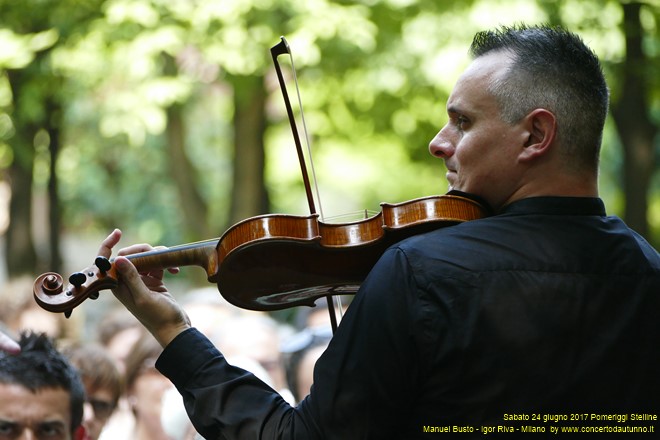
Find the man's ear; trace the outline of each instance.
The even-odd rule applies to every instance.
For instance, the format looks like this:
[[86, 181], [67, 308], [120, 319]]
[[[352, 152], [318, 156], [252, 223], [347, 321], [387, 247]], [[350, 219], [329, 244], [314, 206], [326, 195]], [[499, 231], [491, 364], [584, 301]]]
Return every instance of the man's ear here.
[[524, 119], [524, 123], [528, 131], [528, 138], [520, 155], [518, 160], [525, 161], [532, 160], [541, 156], [547, 154], [556, 137], [556, 118], [554, 114], [548, 110], [542, 108], [538, 108], [529, 113]]

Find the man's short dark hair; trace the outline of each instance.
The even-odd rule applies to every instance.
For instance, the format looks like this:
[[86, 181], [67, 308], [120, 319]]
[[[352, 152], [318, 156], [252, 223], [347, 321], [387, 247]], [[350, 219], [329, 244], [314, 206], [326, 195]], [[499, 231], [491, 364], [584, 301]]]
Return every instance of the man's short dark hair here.
[[21, 348], [21, 353], [16, 355], [0, 352], [0, 383], [20, 385], [34, 393], [43, 389], [62, 389], [70, 393], [71, 421], [72, 434], [82, 423], [85, 394], [83, 385], [76, 370], [56, 348], [52, 340], [46, 335], [42, 333], [24, 332], [20, 336], [19, 344]]
[[598, 57], [577, 35], [559, 27], [519, 25], [476, 33], [470, 48], [470, 54], [476, 58], [492, 52], [503, 52], [511, 55], [512, 61], [504, 78], [489, 88], [498, 101], [503, 119], [511, 123], [516, 122], [536, 108], [544, 108], [551, 111], [557, 119], [557, 137], [569, 162], [581, 168], [597, 169], [602, 134], [609, 103], [609, 92]]

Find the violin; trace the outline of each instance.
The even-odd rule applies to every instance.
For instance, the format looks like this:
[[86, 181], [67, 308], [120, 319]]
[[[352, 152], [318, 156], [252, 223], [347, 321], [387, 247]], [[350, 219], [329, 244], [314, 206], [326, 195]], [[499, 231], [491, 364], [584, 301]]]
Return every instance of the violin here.
[[[334, 295], [354, 294], [384, 251], [393, 244], [407, 237], [434, 229], [488, 216], [490, 208], [470, 195], [454, 192], [440, 196], [430, 196], [395, 204], [382, 203], [380, 212], [371, 217], [354, 222], [331, 224], [322, 220], [316, 211], [299, 135], [277, 57], [291, 51], [283, 36], [281, 42], [270, 48], [294, 137], [310, 211], [308, 216], [277, 214], [257, 216], [241, 221], [230, 228], [219, 238], [134, 254], [128, 256], [139, 272], [185, 266], [199, 266], [205, 270], [209, 282], [217, 284], [220, 294], [233, 305], [250, 310], [271, 311], [302, 305], [313, 306], [318, 298], [326, 296], [331, 310], [330, 298]], [[119, 281], [112, 260], [97, 256], [93, 265], [71, 275], [66, 286], [61, 275], [51, 272], [40, 275], [34, 282], [33, 292], [35, 300], [42, 308], [54, 312], [63, 312], [68, 317], [74, 308], [88, 298], [97, 299], [100, 291], [116, 287]], [[336, 329], [336, 322], [331, 311], [332, 325]]]
[[[301, 305], [313, 306], [316, 299], [330, 295], [354, 294], [384, 251], [391, 245], [405, 238], [434, 229], [484, 217], [489, 214], [486, 206], [468, 196], [451, 194], [425, 197], [396, 204], [383, 203], [381, 211], [372, 217], [354, 222], [330, 224], [320, 221], [317, 214], [306, 216], [274, 214], [253, 217], [242, 221], [229, 228], [220, 238], [139, 253], [126, 256], [136, 267], [139, 272], [185, 266], [199, 266], [206, 270], [208, 281], [217, 284], [220, 294], [229, 302], [238, 307], [258, 311], [273, 311]], [[69, 276], [66, 286], [61, 275], [51, 272], [40, 275], [35, 281], [33, 291], [36, 302], [44, 309], [54, 312], [63, 312], [67, 315], [87, 298], [96, 299], [100, 291], [116, 287], [118, 283], [117, 274], [112, 261], [103, 257], [97, 257], [93, 265]]]

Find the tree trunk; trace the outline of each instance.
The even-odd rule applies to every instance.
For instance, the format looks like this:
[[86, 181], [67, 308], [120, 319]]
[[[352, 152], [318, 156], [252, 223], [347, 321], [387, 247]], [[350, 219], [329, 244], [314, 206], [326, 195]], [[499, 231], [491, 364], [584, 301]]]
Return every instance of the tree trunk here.
[[32, 207], [32, 185], [33, 177], [31, 169], [26, 169], [16, 162], [11, 165], [9, 173], [11, 191], [10, 212], [10, 220], [7, 232], [6, 248], [7, 262], [7, 271], [9, 279], [26, 274], [31, 274], [35, 273], [37, 259], [32, 238], [31, 229]]
[[[198, 190], [196, 180], [197, 173], [186, 153], [186, 126], [184, 115], [183, 104], [173, 103], [167, 110], [167, 124], [166, 131], [169, 165], [170, 174], [176, 185], [182, 209], [185, 230], [184, 235], [186, 241], [196, 241], [211, 238], [212, 234], [208, 220], [208, 205]], [[164, 55], [164, 73], [173, 76], [178, 75], [178, 66], [176, 60], [171, 55]]]
[[47, 105], [48, 118], [47, 119], [47, 132], [49, 136], [50, 170], [49, 175], [47, 192], [48, 196], [48, 215], [49, 259], [46, 270], [61, 273], [63, 263], [60, 248], [60, 240], [61, 214], [58, 190], [58, 179], [56, 171], [56, 166], [60, 149], [60, 137], [62, 122], [62, 110], [60, 105], [57, 101], [49, 99]]
[[9, 80], [12, 91], [14, 108], [12, 113], [15, 132], [14, 136], [9, 140], [14, 156], [13, 161], [9, 169], [11, 196], [9, 208], [9, 224], [6, 234], [6, 254], [8, 278], [12, 278], [25, 274], [32, 274], [36, 271], [37, 257], [32, 236], [32, 195], [34, 152], [34, 139], [39, 127], [27, 117], [28, 111], [22, 108], [20, 97], [30, 80], [29, 74], [24, 71], [8, 71]]
[[264, 136], [266, 124], [265, 106], [266, 98], [266, 91], [264, 86], [263, 77], [257, 76], [237, 77], [232, 81], [234, 88], [234, 169], [232, 189], [231, 206], [229, 218], [232, 224], [238, 221], [257, 215], [269, 212], [269, 198], [265, 183], [265, 161]]
[[647, 218], [649, 186], [654, 169], [653, 140], [656, 130], [649, 116], [649, 107], [646, 101], [649, 80], [644, 75], [645, 67], [649, 61], [645, 59], [642, 46], [642, 29], [640, 21], [640, 3], [628, 3], [622, 5], [624, 13], [624, 29], [626, 40], [626, 59], [623, 66], [623, 86], [619, 100], [612, 107], [612, 111], [624, 149], [624, 183], [625, 205], [624, 218], [630, 227], [649, 240], [649, 226]]
[[193, 241], [208, 239], [217, 235], [217, 231], [211, 232], [208, 220], [208, 207], [205, 201], [197, 189], [195, 178], [197, 174], [191, 162], [186, 154], [186, 128], [181, 105], [175, 104], [168, 108], [167, 113], [168, 120], [167, 127], [167, 134], [170, 170], [172, 177], [176, 183], [183, 212], [186, 230], [186, 240]]

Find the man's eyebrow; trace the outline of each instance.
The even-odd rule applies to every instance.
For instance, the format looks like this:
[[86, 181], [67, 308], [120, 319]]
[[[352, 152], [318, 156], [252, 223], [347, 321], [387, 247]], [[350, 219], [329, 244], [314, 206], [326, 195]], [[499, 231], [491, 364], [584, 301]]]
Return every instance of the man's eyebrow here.
[[455, 105], [449, 105], [446, 110], [448, 114], [461, 114], [465, 113], [461, 110], [461, 108]]
[[60, 427], [64, 428], [65, 427], [65, 423], [63, 421], [59, 420], [46, 420], [38, 423], [39, 428], [40, 427]]

